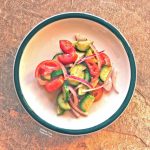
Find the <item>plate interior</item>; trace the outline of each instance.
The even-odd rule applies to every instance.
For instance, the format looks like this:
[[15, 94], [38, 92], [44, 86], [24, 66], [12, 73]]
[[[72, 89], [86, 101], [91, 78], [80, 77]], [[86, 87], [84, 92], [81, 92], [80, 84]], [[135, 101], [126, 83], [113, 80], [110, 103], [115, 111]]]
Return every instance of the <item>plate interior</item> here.
[[[19, 71], [20, 87], [21, 85], [22, 92], [27, 102], [31, 108], [38, 116], [54, 126], [66, 129], [76, 129], [74, 130], [89, 128], [99, 124], [103, 122], [112, 116], [119, 108], [123, 102], [128, 91], [131, 76], [130, 75], [131, 72], [128, 57], [121, 43], [118, 38], [116, 38], [114, 34], [105, 27], [99, 24], [89, 20], [85, 19], [73, 18], [57, 21], [46, 26], [36, 33], [29, 42], [25, 48], [20, 62]], [[47, 93], [43, 87], [39, 86], [34, 76], [34, 72], [37, 65], [42, 61], [51, 59], [55, 54], [61, 51], [59, 47], [59, 40], [65, 39], [73, 41], [75, 33], [80, 33], [84, 35], [89, 39], [94, 41], [94, 44], [99, 51], [104, 50], [106, 54], [110, 57], [114, 67], [118, 70], [118, 77], [117, 84], [119, 90], [119, 94], [117, 94], [113, 91], [104, 94], [100, 101], [94, 103], [89, 113], [89, 117], [82, 117], [77, 119], [69, 112], [62, 116], [56, 116], [56, 99], [58, 92], [52, 93]]]

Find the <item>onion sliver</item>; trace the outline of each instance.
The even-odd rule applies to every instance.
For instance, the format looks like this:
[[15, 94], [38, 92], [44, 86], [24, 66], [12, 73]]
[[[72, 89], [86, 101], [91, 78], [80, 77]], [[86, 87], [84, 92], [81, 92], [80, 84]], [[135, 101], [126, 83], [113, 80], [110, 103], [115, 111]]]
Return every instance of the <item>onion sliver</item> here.
[[65, 80], [66, 79], [67, 73], [67, 71], [64, 65], [58, 61], [57, 61], [60, 66], [63, 72]]
[[74, 104], [71, 98], [69, 101], [70, 106], [71, 106], [75, 111], [84, 116], [87, 116], [89, 114], [86, 112], [84, 112], [81, 110], [76, 106]]
[[74, 110], [72, 106], [71, 107], [72, 109], [71, 110], [75, 117], [79, 118], [80, 116], [80, 114]]
[[68, 87], [73, 96], [73, 100], [75, 105], [78, 105], [79, 101], [76, 91], [70, 86]]
[[112, 74], [112, 84], [114, 89], [116, 93], [120, 93], [119, 92], [116, 85], [117, 76], [117, 72], [116, 69], [113, 69]]
[[91, 88], [86, 90], [82, 90], [82, 92], [88, 92], [98, 90], [98, 89], [103, 88], [104, 84], [103, 85], [93, 88]]
[[[84, 61], [95, 57], [96, 55], [97, 54], [92, 54], [94, 55], [91, 55], [84, 57], [77, 61], [77, 64], [79, 64]], [[100, 52], [97, 53], [99, 54], [104, 52], [104, 50]]]

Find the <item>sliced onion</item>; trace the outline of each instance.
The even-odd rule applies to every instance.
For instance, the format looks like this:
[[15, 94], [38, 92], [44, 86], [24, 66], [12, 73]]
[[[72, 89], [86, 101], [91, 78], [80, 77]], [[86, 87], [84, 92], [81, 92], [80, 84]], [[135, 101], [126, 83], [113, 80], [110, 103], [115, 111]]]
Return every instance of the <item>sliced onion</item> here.
[[112, 80], [110, 76], [109, 79], [105, 82], [103, 87], [106, 91], [110, 91], [112, 88]]
[[94, 52], [96, 56], [98, 65], [99, 70], [101, 67], [101, 61], [99, 57], [99, 53], [98, 52], [93, 44], [90, 44], [90, 46]]
[[114, 69], [113, 68], [112, 75], [112, 81], [113, 89], [114, 89], [116, 93], [120, 93], [119, 92], [116, 85], [117, 81], [116, 83], [117, 79], [117, 71]]
[[73, 109], [71, 105], [72, 110], [71, 108], [71, 110], [75, 117], [79, 118], [80, 116], [80, 114]]
[[87, 116], [89, 114], [86, 112], [84, 112], [77, 107], [73, 102], [71, 98], [69, 101], [70, 106], [75, 110], [75, 111], [84, 116]]
[[79, 88], [83, 86], [83, 84], [79, 84], [79, 85], [75, 87], [75, 91], [76, 90]]
[[68, 87], [73, 96], [73, 100], [75, 105], [78, 105], [79, 101], [76, 91], [70, 86]]
[[94, 58], [95, 57], [95, 53], [94, 55], [87, 56], [82, 58], [79, 60], [78, 60], [76, 64], [79, 64], [84, 61], [88, 59]]
[[103, 88], [104, 84], [102, 84], [102, 85], [97, 87], [88, 89], [86, 90], [82, 90], [82, 92], [86, 92], [84, 93], [97, 90], [101, 88]]
[[[91, 55], [84, 57], [77, 61], [77, 64], [79, 64], [84, 61], [95, 57], [96, 55], [97, 54], [92, 54], [94, 55]], [[97, 53], [99, 54], [104, 52], [104, 50], [100, 52]]]
[[62, 70], [64, 75], [64, 79], [66, 79], [67, 73], [67, 71], [65, 67], [61, 62], [57, 61], [57, 62], [60, 66]]
[[85, 85], [90, 88], [94, 87], [90, 84], [90, 83], [83, 79], [72, 75], [67, 75], [67, 78], [72, 79], [81, 83]]
[[103, 88], [107, 91], [110, 91], [112, 87], [112, 81], [110, 77], [109, 79], [108, 79], [100, 86], [94, 88], [86, 89], [88, 90], [83, 90], [83, 92], [86, 92], [84, 93], [97, 90], [101, 88]]

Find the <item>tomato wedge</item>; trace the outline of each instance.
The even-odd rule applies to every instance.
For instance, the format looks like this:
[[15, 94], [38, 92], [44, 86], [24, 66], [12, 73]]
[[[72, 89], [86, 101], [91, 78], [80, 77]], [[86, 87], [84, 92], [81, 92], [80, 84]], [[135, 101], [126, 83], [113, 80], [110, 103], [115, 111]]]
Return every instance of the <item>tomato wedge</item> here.
[[99, 53], [99, 56], [101, 61], [101, 65], [104, 65], [111, 66], [110, 58], [104, 53]]
[[95, 87], [96, 87], [99, 81], [99, 76], [94, 76], [96, 77], [92, 77], [91, 82], [92, 86]]
[[75, 62], [78, 56], [76, 53], [71, 53], [73, 54], [66, 54], [60, 55], [58, 56], [58, 60], [63, 64], [65, 65], [70, 64]]
[[56, 78], [51, 81], [47, 83], [46, 83], [45, 87], [48, 92], [52, 92], [58, 89], [63, 85], [64, 81], [64, 80], [63, 76], [59, 76], [61, 77]]
[[[94, 102], [95, 102], [99, 100], [100, 100], [101, 96], [102, 98], [103, 92], [103, 88], [100, 88], [100, 89], [93, 91], [92, 94], [95, 98]], [[98, 84], [97, 86], [99, 86]]]
[[60, 40], [59, 43], [60, 43], [60, 47], [64, 53], [69, 54], [74, 53], [76, 51], [73, 45], [70, 41], [66, 40]]
[[90, 60], [90, 61], [87, 60], [85, 61], [89, 69], [91, 76], [95, 77], [98, 76], [99, 76], [100, 70], [98, 67], [98, 66], [95, 62]]
[[60, 69], [60, 67], [58, 63], [56, 61], [52, 60], [48, 60], [41, 62], [36, 68], [35, 72], [35, 76], [37, 79], [40, 85], [44, 85], [48, 82], [43, 80], [41, 78], [42, 75], [46, 75], [51, 73], [52, 71]]

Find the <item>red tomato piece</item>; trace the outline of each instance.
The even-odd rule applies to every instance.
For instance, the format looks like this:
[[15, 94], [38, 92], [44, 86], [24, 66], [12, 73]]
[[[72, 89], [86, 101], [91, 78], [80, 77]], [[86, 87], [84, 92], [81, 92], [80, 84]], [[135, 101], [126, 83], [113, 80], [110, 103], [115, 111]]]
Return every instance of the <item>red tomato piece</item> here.
[[106, 65], [110, 66], [111, 65], [110, 58], [104, 53], [100, 53], [99, 56], [101, 61], [101, 65]]
[[[95, 98], [94, 102], [95, 102], [99, 100], [100, 100], [101, 96], [102, 98], [103, 92], [103, 88], [100, 88], [100, 89], [93, 91], [92, 94]], [[98, 84], [97, 86], [99, 86]]]
[[75, 51], [75, 49], [73, 45], [70, 41], [66, 40], [60, 40], [59, 43], [60, 43], [60, 47], [64, 53], [69, 54], [76, 52]]
[[64, 80], [63, 76], [59, 76], [61, 77], [56, 78], [51, 81], [47, 83], [46, 83], [45, 87], [48, 92], [52, 92], [58, 89], [63, 85], [64, 81]]
[[48, 82], [47, 81], [43, 81], [41, 78], [41, 75], [45, 75], [50, 73], [54, 71], [54, 70], [58, 70], [60, 67], [58, 63], [56, 61], [52, 60], [48, 60], [41, 62], [36, 68], [35, 72], [35, 76], [37, 79], [40, 85], [44, 85]]
[[98, 76], [99, 76], [100, 70], [98, 67], [98, 66], [95, 62], [91, 61], [87, 61], [89, 60], [85, 61], [89, 69], [91, 76], [95, 77]]
[[96, 87], [99, 81], [99, 76], [94, 76], [96, 77], [92, 77], [91, 82], [92, 86], [95, 87]]
[[70, 64], [75, 62], [78, 56], [76, 53], [71, 53], [73, 54], [66, 54], [60, 55], [58, 56], [58, 60], [63, 64], [65, 65]]
[[100, 53], [99, 56], [101, 63], [101, 65], [105, 65], [105, 59], [104, 61], [103, 53]]

